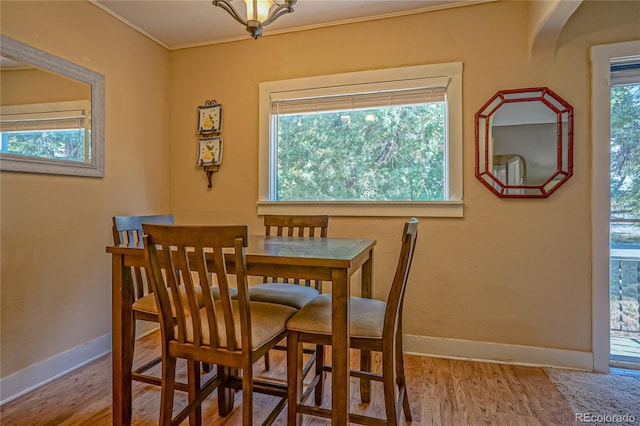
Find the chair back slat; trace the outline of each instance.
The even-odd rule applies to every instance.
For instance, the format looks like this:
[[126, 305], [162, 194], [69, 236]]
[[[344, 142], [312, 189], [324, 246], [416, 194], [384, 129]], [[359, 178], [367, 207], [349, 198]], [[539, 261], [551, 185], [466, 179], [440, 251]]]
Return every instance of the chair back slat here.
[[278, 236], [319, 237], [323, 238], [327, 237], [328, 222], [329, 218], [328, 215], [265, 215], [264, 220], [265, 232], [267, 236]]
[[[157, 271], [161, 274], [165, 268], [160, 265], [166, 265], [171, 263], [170, 258], [167, 251], [152, 244], [148, 246], [146, 237], [143, 237], [145, 248], [145, 260], [151, 277], [153, 276], [153, 271]], [[163, 316], [161, 307], [171, 307], [168, 290], [159, 292], [155, 292], [156, 301], [159, 308], [159, 321], [161, 325], [161, 332], [170, 340], [174, 340], [174, 327], [168, 325], [166, 320]], [[184, 322], [184, 314], [178, 306], [174, 315], [172, 315], [176, 322]], [[149, 278], [150, 286], [153, 292], [155, 286], [152, 278]], [[166, 287], [164, 279], [158, 284]], [[173, 278], [169, 277], [165, 279], [170, 282]]]
[[[211, 288], [209, 285], [202, 287], [203, 295], [203, 302], [207, 315], [206, 319], [211, 341], [211, 347], [219, 347], [219, 341], [218, 336], [219, 330], [216, 319], [218, 315], [214, 301], [214, 297], [211, 293]], [[194, 253], [198, 274], [198, 279], [202, 282], [211, 282], [213, 275], [208, 269], [206, 263], [206, 252], [200, 252], [198, 253]], [[223, 289], [219, 288], [220, 293], [222, 298], [225, 299], [229, 298], [228, 291], [228, 284], [226, 284]], [[220, 265], [219, 260], [214, 260], [215, 269], [225, 271], [225, 265]], [[212, 253], [215, 257], [217, 259], [221, 258], [220, 250], [216, 253]], [[224, 274], [224, 278], [226, 279], [226, 274]]]
[[[250, 330], [250, 316], [248, 304], [246, 268], [243, 263], [248, 232], [248, 226], [179, 226], [143, 224], [145, 253], [150, 272], [150, 280], [159, 307], [162, 332], [171, 340], [195, 346], [235, 351], [242, 345], [251, 345], [250, 333], [247, 333], [247, 342], [236, 342], [236, 329]], [[232, 256], [235, 262], [236, 280], [239, 298], [232, 299], [225, 260], [226, 256]], [[213, 276], [216, 277], [219, 296], [215, 298], [211, 289]], [[198, 301], [198, 291], [203, 301]], [[175, 321], [171, 316], [175, 311]], [[167, 297], [170, 291], [173, 298]]]
[[402, 244], [397, 266], [389, 295], [387, 300], [387, 304], [385, 314], [383, 335], [396, 335], [397, 328], [401, 326], [401, 317], [402, 309], [406, 287], [416, 245], [418, 233], [418, 219], [412, 218], [405, 223], [402, 236]]
[[[164, 288], [167, 289], [164, 293], [171, 293], [171, 299], [166, 299], [168, 305], [171, 300], [182, 300], [180, 289], [181, 278], [180, 276], [181, 272], [179, 264], [180, 262], [174, 254], [171, 249], [164, 246], [160, 246], [158, 256], [161, 260], [161, 264], [166, 266], [163, 267], [164, 273], [164, 279], [166, 279], [166, 284]], [[182, 304], [173, 305], [172, 313], [175, 312], [175, 320], [178, 327], [182, 328], [186, 327], [188, 313]], [[180, 333], [178, 337], [183, 344], [184, 342], [184, 334]], [[152, 289], [155, 291], [155, 287], [151, 284]], [[159, 308], [157, 312], [161, 313], [161, 309]], [[159, 250], [155, 246], [153, 250]]]
[[[222, 313], [216, 314], [215, 310], [207, 311], [209, 321], [216, 321], [216, 316], [220, 314], [224, 317], [224, 328], [227, 345], [227, 349], [232, 351], [237, 349], [237, 343], [235, 340], [235, 322], [233, 318], [233, 309], [230, 302], [231, 296], [229, 291], [230, 285], [226, 270], [226, 266], [224, 258], [224, 254], [221, 249], [213, 251], [213, 261], [216, 278], [219, 284], [220, 292], [220, 298], [225, 302], [220, 304]], [[234, 247], [235, 250], [235, 242]]]
[[[265, 236], [291, 236], [317, 238], [327, 238], [328, 230], [329, 215], [264, 215]], [[265, 282], [275, 282], [288, 283], [300, 285], [312, 286], [320, 291], [322, 286], [322, 281], [293, 279], [288, 277], [263, 277]]]
[[[114, 216], [112, 219], [112, 229], [114, 245], [125, 245], [135, 247], [141, 246], [143, 236], [142, 223], [169, 224], [174, 224], [174, 214], [163, 214], [161, 215], [123, 216]], [[150, 292], [146, 272], [144, 268], [136, 267], [132, 267], [131, 273], [134, 284], [136, 300], [144, 296]]]
[[114, 244], [118, 245], [123, 244], [130, 246], [142, 245], [142, 223], [163, 224], [174, 224], [174, 218], [173, 214], [162, 214], [160, 215], [124, 216], [113, 216], [113, 230]]
[[[171, 282], [170, 287], [174, 294], [173, 300], [181, 300], [174, 295], [179, 294], [176, 289], [181, 282], [184, 287], [185, 298], [180, 305], [186, 308], [185, 315], [186, 326], [191, 328], [193, 336], [193, 343], [197, 346], [202, 345], [202, 327], [200, 319], [200, 311], [195, 288], [200, 283], [202, 288], [208, 288], [210, 284], [207, 279], [201, 283], [198, 281], [194, 281], [194, 275], [191, 273], [194, 268], [191, 264], [189, 257], [189, 248], [182, 245], [178, 245], [174, 255], [171, 256], [175, 263], [171, 266], [171, 270], [176, 276], [179, 272], [178, 280]], [[178, 336], [179, 341], [183, 344], [186, 340], [186, 332], [183, 330]], [[198, 256], [199, 247], [195, 247], [194, 256]]]

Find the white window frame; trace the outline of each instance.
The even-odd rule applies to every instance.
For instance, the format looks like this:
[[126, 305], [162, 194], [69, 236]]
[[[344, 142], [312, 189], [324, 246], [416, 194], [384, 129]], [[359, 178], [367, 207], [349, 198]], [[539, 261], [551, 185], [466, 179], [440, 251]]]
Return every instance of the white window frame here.
[[[259, 84], [259, 185], [258, 214], [316, 214], [321, 213], [336, 216], [405, 216], [428, 217], [463, 217], [463, 175], [462, 150], [463, 146], [462, 99], [462, 62], [403, 67], [266, 82]], [[345, 93], [355, 85], [370, 85], [395, 87], [404, 81], [448, 78], [446, 94], [447, 106], [447, 138], [445, 159], [448, 171], [447, 188], [444, 201], [278, 201], [272, 200], [276, 155], [275, 147], [271, 143], [271, 102], [272, 98], [282, 98], [293, 92], [303, 90], [322, 91], [345, 87]]]

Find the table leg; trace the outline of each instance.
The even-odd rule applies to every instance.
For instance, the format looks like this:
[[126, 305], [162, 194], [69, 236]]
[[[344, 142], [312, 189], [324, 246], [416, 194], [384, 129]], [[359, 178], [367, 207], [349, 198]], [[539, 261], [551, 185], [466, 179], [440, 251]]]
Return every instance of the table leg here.
[[[373, 286], [373, 250], [371, 250], [369, 254], [369, 258], [363, 265], [361, 269], [362, 278], [361, 283], [361, 297], [366, 298], [372, 298]], [[370, 402], [370, 380], [366, 379], [363, 376], [360, 380], [360, 389], [361, 401], [365, 403]], [[371, 351], [367, 350], [360, 350], [360, 370], [369, 372], [371, 369]]]
[[349, 378], [350, 374], [349, 363], [349, 305], [350, 281], [348, 271], [343, 269], [333, 269], [332, 274], [332, 363], [332, 425], [348, 425], [350, 393], [349, 389]]
[[373, 250], [370, 250], [369, 257], [366, 262], [362, 265], [361, 270], [361, 297], [366, 298], [372, 298], [373, 286]]
[[132, 308], [133, 298], [133, 285], [129, 268], [124, 266], [124, 255], [112, 254], [112, 361], [113, 383], [113, 402], [112, 419], [113, 425], [122, 426], [130, 426], [132, 416], [132, 374], [134, 335], [134, 321]]

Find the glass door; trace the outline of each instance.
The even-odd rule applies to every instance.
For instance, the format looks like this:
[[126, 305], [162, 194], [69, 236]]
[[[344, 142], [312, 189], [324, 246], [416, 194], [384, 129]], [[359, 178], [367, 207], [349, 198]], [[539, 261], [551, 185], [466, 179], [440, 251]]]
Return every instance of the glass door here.
[[640, 57], [612, 62], [611, 71], [611, 167], [610, 262], [610, 317], [611, 365], [640, 369]]

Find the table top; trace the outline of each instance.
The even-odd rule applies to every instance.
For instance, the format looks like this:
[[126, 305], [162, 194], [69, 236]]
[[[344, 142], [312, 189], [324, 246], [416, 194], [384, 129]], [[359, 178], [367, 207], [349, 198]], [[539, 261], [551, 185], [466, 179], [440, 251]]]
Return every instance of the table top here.
[[[250, 235], [248, 239], [248, 246], [246, 250], [247, 259], [267, 261], [276, 264], [298, 264], [302, 262], [308, 265], [312, 264], [317, 266], [348, 267], [350, 263], [360, 256], [365, 255], [375, 246], [376, 240], [367, 239], [337, 238], [287, 237], [256, 235]], [[113, 254], [129, 254], [142, 249], [141, 245], [132, 246], [123, 244], [114, 246], [107, 246], [106, 251]]]
[[257, 235], [249, 237], [249, 242], [246, 252], [247, 256], [257, 255], [266, 256], [272, 256], [288, 260], [303, 258], [311, 259], [338, 260], [349, 260], [355, 255], [367, 251], [377, 244], [375, 240], [363, 239], [332, 238], [288, 237], [280, 237]]

